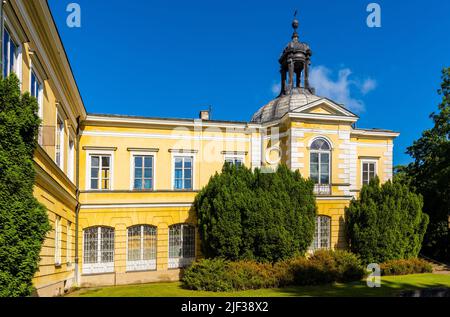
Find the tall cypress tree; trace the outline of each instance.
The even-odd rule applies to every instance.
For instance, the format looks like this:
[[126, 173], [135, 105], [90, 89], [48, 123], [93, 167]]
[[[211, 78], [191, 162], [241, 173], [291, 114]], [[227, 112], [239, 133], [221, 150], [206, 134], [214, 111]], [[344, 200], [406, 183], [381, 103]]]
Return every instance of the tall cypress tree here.
[[37, 143], [40, 120], [37, 114], [38, 110], [38, 101], [27, 93], [21, 95], [19, 81], [14, 74], [0, 81], [0, 293], [0, 297], [27, 296], [32, 293], [32, 279], [38, 268], [39, 256], [44, 239], [50, 227], [45, 208], [33, 197], [33, 188], [35, 180], [35, 171], [33, 158]]
[[208, 184], [198, 195], [194, 203], [198, 218], [203, 254], [207, 257], [223, 257], [231, 260], [248, 259], [273, 262], [305, 253], [313, 240], [316, 212], [316, 204], [313, 192], [314, 184], [310, 181], [303, 178], [298, 171], [293, 172], [283, 164], [273, 173], [262, 173], [258, 168], [254, 172], [244, 166], [236, 167], [225, 164], [221, 174], [217, 174], [211, 178]]
[[418, 256], [429, 220], [429, 216], [422, 212], [423, 200], [421, 196], [411, 191], [408, 186], [394, 180], [381, 185], [377, 177], [368, 184], [362, 188], [360, 196], [357, 200], [353, 200], [346, 210], [346, 216], [347, 220], [346, 227], [351, 251], [359, 255], [367, 263], [381, 263], [389, 260], [413, 258]]

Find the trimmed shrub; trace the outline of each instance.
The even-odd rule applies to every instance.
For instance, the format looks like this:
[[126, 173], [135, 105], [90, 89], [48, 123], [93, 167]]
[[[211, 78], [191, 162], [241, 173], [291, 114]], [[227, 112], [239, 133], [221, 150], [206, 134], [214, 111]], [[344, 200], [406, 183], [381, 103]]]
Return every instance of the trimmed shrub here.
[[347, 226], [347, 234], [351, 251], [360, 256], [366, 263], [380, 263], [391, 260], [417, 257], [419, 253], [428, 223], [429, 217], [422, 212], [423, 200], [421, 196], [412, 192], [408, 186], [397, 181], [390, 181], [380, 186], [379, 178], [371, 179], [370, 184], [363, 187], [358, 200], [353, 200], [346, 210]]
[[350, 252], [341, 250], [335, 250], [334, 253], [335, 260], [338, 273], [338, 277], [337, 282], [345, 282], [356, 281], [361, 279], [366, 276], [367, 273], [362, 264], [362, 261], [358, 257], [358, 256]]
[[382, 275], [403, 275], [425, 273], [431, 273], [433, 270], [432, 265], [428, 262], [424, 260], [417, 258], [413, 258], [415, 259], [410, 259], [392, 260], [381, 264], [380, 267]]
[[184, 271], [182, 279], [183, 286], [188, 289], [197, 290], [212, 291], [216, 292], [221, 291], [229, 291], [233, 290], [232, 284], [226, 276], [227, 262], [222, 259], [205, 259], [194, 262], [189, 268]]
[[365, 272], [358, 257], [347, 251], [318, 251], [309, 258], [300, 257], [278, 262], [273, 265], [269, 263], [260, 263], [253, 261], [246, 261], [230, 262], [219, 259], [211, 260], [206, 259], [197, 261], [185, 271], [182, 281], [185, 288], [197, 290], [216, 291], [231, 291], [271, 288], [294, 285], [318, 285], [336, 282], [346, 282], [358, 280], [364, 277]]
[[335, 282], [348, 282], [362, 279], [366, 274], [359, 258], [355, 255], [349, 252], [340, 250], [336, 251], [326, 250], [318, 250], [307, 260], [302, 259], [296, 260], [293, 265], [294, 275], [294, 283], [297, 285], [316, 285], [327, 284]]
[[232, 261], [247, 260], [254, 260], [260, 262], [275, 262], [304, 254], [313, 241], [316, 213], [316, 202], [313, 192], [314, 184], [309, 180], [303, 178], [298, 171], [293, 172], [284, 165], [280, 165], [275, 173], [262, 173], [258, 168], [254, 171], [244, 166], [237, 167], [225, 164], [220, 174], [216, 173], [196, 197], [194, 204], [198, 220], [203, 255], [208, 258], [222, 257]]
[[237, 262], [229, 262], [226, 274], [227, 279], [232, 283], [234, 290], [247, 290], [251, 289], [274, 288], [279, 286], [278, 279], [272, 264], [264, 263], [259, 263], [252, 261], [241, 261]]

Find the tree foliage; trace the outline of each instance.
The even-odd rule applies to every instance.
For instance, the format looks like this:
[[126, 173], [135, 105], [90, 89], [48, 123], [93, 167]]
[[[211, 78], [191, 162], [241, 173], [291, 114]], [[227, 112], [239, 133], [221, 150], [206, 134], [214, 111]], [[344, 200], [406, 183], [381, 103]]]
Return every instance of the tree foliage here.
[[438, 108], [438, 113], [432, 113], [430, 117], [435, 125], [430, 129], [423, 132], [421, 137], [410, 146], [407, 152], [415, 161], [404, 169], [411, 181], [411, 185], [415, 187], [418, 193], [422, 195], [424, 199], [424, 210], [430, 217], [430, 224], [425, 237], [423, 250], [427, 255], [446, 261], [450, 261], [450, 246], [449, 227], [450, 205], [450, 93], [450, 68], [447, 68], [442, 71], [442, 81], [441, 88], [438, 92], [442, 97], [442, 101]]
[[35, 175], [33, 157], [37, 142], [38, 129], [40, 121], [37, 115], [38, 108], [37, 101], [28, 93], [21, 95], [19, 81], [14, 74], [7, 78], [0, 81], [0, 296], [26, 296], [30, 294], [32, 289], [32, 279], [38, 267], [39, 255], [44, 238], [50, 228], [45, 208], [33, 197], [33, 190]]
[[347, 234], [351, 251], [361, 256], [362, 260], [368, 263], [381, 263], [389, 260], [414, 258], [418, 256], [429, 219], [427, 215], [422, 212], [423, 202], [422, 197], [411, 191], [408, 186], [396, 181], [390, 181], [380, 186], [379, 178], [375, 178], [367, 185], [362, 188], [359, 199], [352, 201], [346, 210], [347, 226]]
[[208, 184], [197, 196], [194, 204], [198, 218], [203, 254], [207, 257], [221, 257], [231, 260], [239, 260], [243, 259], [274, 262], [281, 259], [285, 259], [305, 252], [312, 242], [315, 225], [316, 207], [312, 182], [303, 178], [298, 171], [294, 173], [282, 164], [275, 173], [262, 173], [258, 168], [254, 172], [243, 166], [237, 167], [225, 164], [221, 174], [216, 173], [210, 180]]

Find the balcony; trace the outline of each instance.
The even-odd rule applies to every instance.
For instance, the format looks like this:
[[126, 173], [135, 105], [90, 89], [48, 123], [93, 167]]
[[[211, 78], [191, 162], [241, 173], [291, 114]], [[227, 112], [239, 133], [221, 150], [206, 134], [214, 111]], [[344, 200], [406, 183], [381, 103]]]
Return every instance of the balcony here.
[[332, 192], [331, 189], [331, 184], [315, 184], [314, 189], [314, 194], [318, 196], [330, 196]]

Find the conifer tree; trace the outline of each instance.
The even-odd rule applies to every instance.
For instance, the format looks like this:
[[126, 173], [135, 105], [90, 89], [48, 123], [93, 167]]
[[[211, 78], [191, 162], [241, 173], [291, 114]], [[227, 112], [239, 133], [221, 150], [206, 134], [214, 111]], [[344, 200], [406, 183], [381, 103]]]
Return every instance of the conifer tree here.
[[27, 296], [32, 293], [32, 279], [38, 268], [39, 254], [46, 234], [50, 228], [45, 208], [33, 197], [33, 188], [35, 180], [35, 172], [33, 157], [37, 144], [38, 131], [40, 120], [37, 115], [38, 107], [37, 101], [27, 93], [21, 95], [19, 81], [14, 74], [7, 78], [0, 81], [0, 297]]
[[379, 178], [370, 180], [370, 184], [363, 187], [359, 199], [353, 200], [346, 210], [347, 228], [347, 234], [351, 251], [360, 255], [362, 260], [368, 263], [381, 263], [389, 260], [414, 258], [418, 256], [429, 219], [428, 215], [422, 213], [423, 201], [421, 196], [411, 191], [408, 186], [396, 181], [390, 181], [380, 186]]
[[301, 177], [300, 173], [290, 171], [285, 165], [281, 165], [275, 173], [262, 173], [258, 168], [254, 172], [244, 166], [236, 167], [226, 163], [221, 174], [216, 173], [210, 180], [208, 184], [197, 196], [194, 205], [197, 213], [202, 243], [202, 252], [207, 257], [221, 257], [232, 260], [247, 259], [272, 262], [305, 253], [312, 241], [315, 226], [316, 208], [312, 182]]

